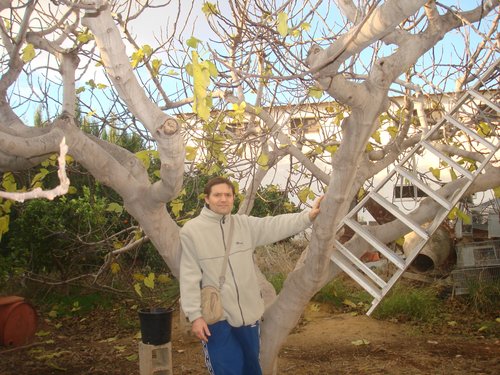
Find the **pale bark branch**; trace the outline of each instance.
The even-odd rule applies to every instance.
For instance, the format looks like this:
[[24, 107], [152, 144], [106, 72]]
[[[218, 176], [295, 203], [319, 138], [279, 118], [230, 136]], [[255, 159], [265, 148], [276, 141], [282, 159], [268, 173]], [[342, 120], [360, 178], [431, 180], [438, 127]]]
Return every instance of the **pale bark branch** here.
[[65, 158], [69, 147], [66, 144], [65, 137], [63, 137], [60, 146], [60, 153], [58, 159], [58, 175], [60, 183], [57, 187], [49, 190], [43, 190], [40, 188], [36, 188], [28, 192], [6, 192], [0, 191], [0, 197], [20, 202], [24, 202], [25, 200], [41, 198], [45, 198], [52, 201], [55, 197], [63, 195], [67, 193], [70, 185], [70, 181], [66, 174], [66, 160]]

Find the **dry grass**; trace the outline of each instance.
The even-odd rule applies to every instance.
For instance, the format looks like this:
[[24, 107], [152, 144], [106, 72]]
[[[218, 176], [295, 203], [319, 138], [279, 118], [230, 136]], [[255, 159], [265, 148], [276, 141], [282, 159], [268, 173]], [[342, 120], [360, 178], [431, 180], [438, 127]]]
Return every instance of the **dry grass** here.
[[295, 268], [296, 263], [305, 247], [307, 246], [307, 241], [303, 239], [284, 241], [271, 245], [260, 247], [256, 249], [256, 262], [263, 274], [269, 277], [278, 274], [285, 276]]

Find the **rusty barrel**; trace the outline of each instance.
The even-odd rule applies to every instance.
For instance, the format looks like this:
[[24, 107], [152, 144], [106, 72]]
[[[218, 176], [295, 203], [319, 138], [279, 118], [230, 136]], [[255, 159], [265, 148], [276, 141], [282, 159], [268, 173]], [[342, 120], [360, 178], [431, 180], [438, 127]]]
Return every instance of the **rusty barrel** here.
[[0, 346], [20, 346], [30, 343], [33, 339], [36, 331], [37, 321], [36, 313], [34, 309], [23, 297], [13, 296], [0, 296]]

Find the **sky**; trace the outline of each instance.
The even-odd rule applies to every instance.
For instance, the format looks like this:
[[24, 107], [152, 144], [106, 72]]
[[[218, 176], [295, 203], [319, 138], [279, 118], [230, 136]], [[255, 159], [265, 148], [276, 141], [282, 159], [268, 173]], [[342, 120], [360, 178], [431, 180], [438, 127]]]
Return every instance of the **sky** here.
[[[171, 3], [167, 8], [153, 9], [148, 9], [136, 20], [131, 22], [131, 29], [133, 34], [137, 36], [138, 44], [141, 45], [148, 44], [152, 46], [157, 45], [156, 37], [170, 35], [172, 32], [172, 26], [177, 14], [179, 1], [171, 1]], [[194, 5], [191, 14], [188, 15], [189, 8], [184, 1], [180, 9], [180, 16], [177, 29], [180, 29], [180, 25], [185, 26], [182, 38], [184, 42], [190, 37], [193, 36], [207, 43], [213, 35], [208, 25], [205, 14], [201, 10], [205, 0], [194, 0]], [[464, 44], [459, 38], [458, 32], [454, 31], [446, 36], [439, 44], [436, 51], [444, 56], [446, 62], [452, 61], [456, 58], [454, 56], [463, 54]], [[81, 82], [76, 85], [81, 86], [89, 79], [94, 79], [98, 82], [105, 82], [102, 70], [90, 68], [84, 77], [83, 75]], [[229, 14], [229, 9], [225, 0], [220, 1], [212, 0], [217, 3], [222, 13]], [[461, 5], [467, 5], [470, 9], [477, 1], [464, 0], [458, 0]], [[457, 1], [445, 0], [441, 2], [449, 5], [456, 4]], [[480, 40], [478, 34], [472, 34], [474, 44]], [[29, 85], [24, 85], [23, 90], [28, 93], [32, 89]], [[155, 0], [152, 4], [163, 3], [167, 0]], [[24, 118], [28, 122], [32, 117], [31, 112]], [[50, 0], [42, 0], [41, 3], [50, 4]], [[54, 78], [57, 82], [57, 74], [54, 70]], [[454, 87], [448, 86], [445, 90], [450, 90]], [[127, 53], [132, 54], [131, 47]], [[423, 60], [428, 59], [425, 56]], [[454, 83], [450, 81], [451, 86]]]

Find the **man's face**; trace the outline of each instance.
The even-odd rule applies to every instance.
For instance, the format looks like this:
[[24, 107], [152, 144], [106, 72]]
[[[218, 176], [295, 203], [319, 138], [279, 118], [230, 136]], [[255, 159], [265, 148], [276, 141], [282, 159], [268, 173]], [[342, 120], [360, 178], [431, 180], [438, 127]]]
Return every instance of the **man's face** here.
[[224, 183], [221, 184], [213, 185], [210, 192], [209, 196], [205, 197], [205, 201], [209, 206], [211, 210], [218, 214], [225, 215], [230, 214], [233, 208], [234, 200], [234, 196], [231, 187]]

